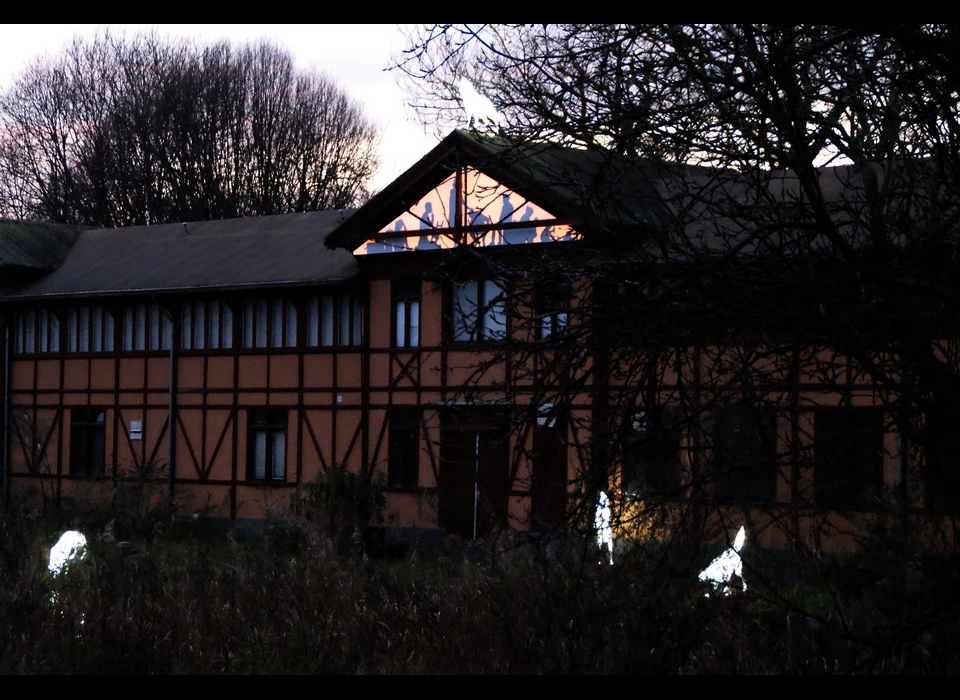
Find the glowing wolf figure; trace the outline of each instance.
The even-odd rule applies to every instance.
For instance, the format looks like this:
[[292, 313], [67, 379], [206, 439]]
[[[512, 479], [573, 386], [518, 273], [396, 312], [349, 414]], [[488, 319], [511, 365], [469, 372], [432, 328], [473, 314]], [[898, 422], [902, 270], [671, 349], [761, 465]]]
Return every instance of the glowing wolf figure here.
[[50, 551], [48, 569], [53, 576], [58, 576], [65, 568], [70, 561], [76, 558], [80, 560], [84, 559], [86, 554], [87, 540], [82, 533], [75, 531], [66, 531]]
[[[86, 557], [87, 541], [82, 533], [75, 531], [66, 531], [50, 551], [48, 569], [54, 578], [58, 577], [69, 568], [69, 563], [74, 560], [82, 560]], [[57, 605], [58, 600], [56, 591], [50, 591], [50, 605]], [[85, 616], [81, 612], [79, 620], [81, 626], [85, 624]], [[78, 631], [77, 637], [81, 636]]]
[[747, 586], [742, 574], [742, 559], [740, 553], [745, 543], [746, 537], [745, 529], [742, 525], [737, 534], [732, 547], [727, 549], [699, 574], [698, 580], [714, 584], [714, 592], [722, 591], [726, 595], [730, 595], [732, 590], [729, 584], [734, 576], [739, 577], [743, 591], [747, 591]]

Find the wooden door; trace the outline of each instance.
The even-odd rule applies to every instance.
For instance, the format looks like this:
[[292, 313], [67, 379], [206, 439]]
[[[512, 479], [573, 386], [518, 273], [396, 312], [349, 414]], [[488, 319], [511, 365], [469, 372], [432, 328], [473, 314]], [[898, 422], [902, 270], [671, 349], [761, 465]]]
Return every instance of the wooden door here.
[[456, 534], [469, 539], [482, 538], [506, 523], [507, 499], [509, 488], [509, 446], [508, 433], [502, 421], [487, 413], [463, 413], [447, 416], [442, 436], [439, 492], [439, 517], [441, 526], [450, 534]]
[[531, 497], [531, 527], [536, 530], [544, 531], [561, 526], [566, 518], [567, 467], [567, 449], [562, 422], [558, 420], [551, 425], [535, 426], [533, 434]]

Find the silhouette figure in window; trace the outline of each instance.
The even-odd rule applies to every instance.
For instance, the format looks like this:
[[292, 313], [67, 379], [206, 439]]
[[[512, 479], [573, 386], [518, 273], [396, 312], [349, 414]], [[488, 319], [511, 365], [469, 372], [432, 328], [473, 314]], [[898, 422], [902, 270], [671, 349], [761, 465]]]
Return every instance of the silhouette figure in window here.
[[424, 205], [424, 211], [420, 217], [420, 228], [421, 230], [434, 228], [434, 214], [432, 208], [432, 203], [428, 201]]

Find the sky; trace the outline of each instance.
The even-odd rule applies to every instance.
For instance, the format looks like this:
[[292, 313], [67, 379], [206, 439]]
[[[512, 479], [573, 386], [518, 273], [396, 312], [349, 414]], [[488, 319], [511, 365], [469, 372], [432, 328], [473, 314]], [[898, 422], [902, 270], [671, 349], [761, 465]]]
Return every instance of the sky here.
[[372, 184], [374, 190], [381, 189], [428, 152], [438, 141], [433, 133], [419, 124], [412, 109], [407, 106], [404, 93], [397, 83], [396, 71], [386, 71], [392, 57], [406, 47], [399, 25], [259, 24], [0, 24], [0, 91], [5, 91], [20, 71], [42, 55], [55, 55], [76, 36], [92, 36], [104, 29], [129, 36], [156, 29], [161, 36], [194, 38], [205, 42], [226, 39], [240, 43], [267, 38], [289, 51], [300, 68], [325, 73], [339, 83], [349, 95], [364, 104], [369, 117], [380, 125], [382, 132], [380, 169]]

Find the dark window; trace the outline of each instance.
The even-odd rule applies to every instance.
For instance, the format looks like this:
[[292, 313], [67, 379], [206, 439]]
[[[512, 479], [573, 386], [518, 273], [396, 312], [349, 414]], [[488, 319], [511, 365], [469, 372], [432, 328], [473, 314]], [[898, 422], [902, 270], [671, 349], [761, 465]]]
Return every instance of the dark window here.
[[85, 407], [71, 409], [70, 466], [70, 474], [77, 476], [95, 477], [102, 476], [104, 472], [105, 456], [105, 418], [106, 412], [104, 408]]
[[622, 452], [624, 492], [627, 496], [640, 497], [663, 496], [675, 494], [679, 488], [680, 436], [672, 412], [659, 406], [649, 410], [639, 411], [632, 416], [631, 424], [627, 426]]
[[714, 418], [709, 491], [714, 499], [721, 502], [743, 502], [752, 503], [774, 501], [776, 493], [776, 421], [774, 407], [767, 405], [738, 405], [719, 408]]
[[251, 409], [249, 413], [248, 448], [248, 479], [258, 481], [285, 481], [285, 456], [287, 413], [286, 409]]
[[882, 480], [883, 415], [881, 410], [869, 407], [840, 407], [817, 409], [815, 416], [815, 484], [817, 506], [831, 509], [866, 509], [875, 507], [881, 494]]
[[494, 280], [468, 280], [453, 283], [451, 298], [451, 339], [455, 342], [494, 341], [503, 340], [506, 336], [506, 303], [503, 286]]
[[388, 485], [393, 488], [416, 488], [419, 484], [418, 472], [419, 468], [419, 417], [416, 409], [408, 408], [392, 409], [390, 421], [389, 455], [388, 464]]
[[393, 338], [395, 347], [417, 347], [420, 343], [420, 280], [394, 280], [393, 285], [394, 329]]
[[561, 333], [568, 323], [570, 300], [570, 291], [568, 287], [549, 286], [537, 291], [535, 296], [536, 330], [536, 339], [543, 340], [556, 336]]
[[938, 406], [928, 411], [921, 434], [920, 448], [922, 453], [924, 468], [925, 503], [927, 507], [955, 514], [960, 512], [960, 468], [957, 468], [957, 459], [960, 454], [960, 422], [957, 421], [958, 411], [956, 407]]

